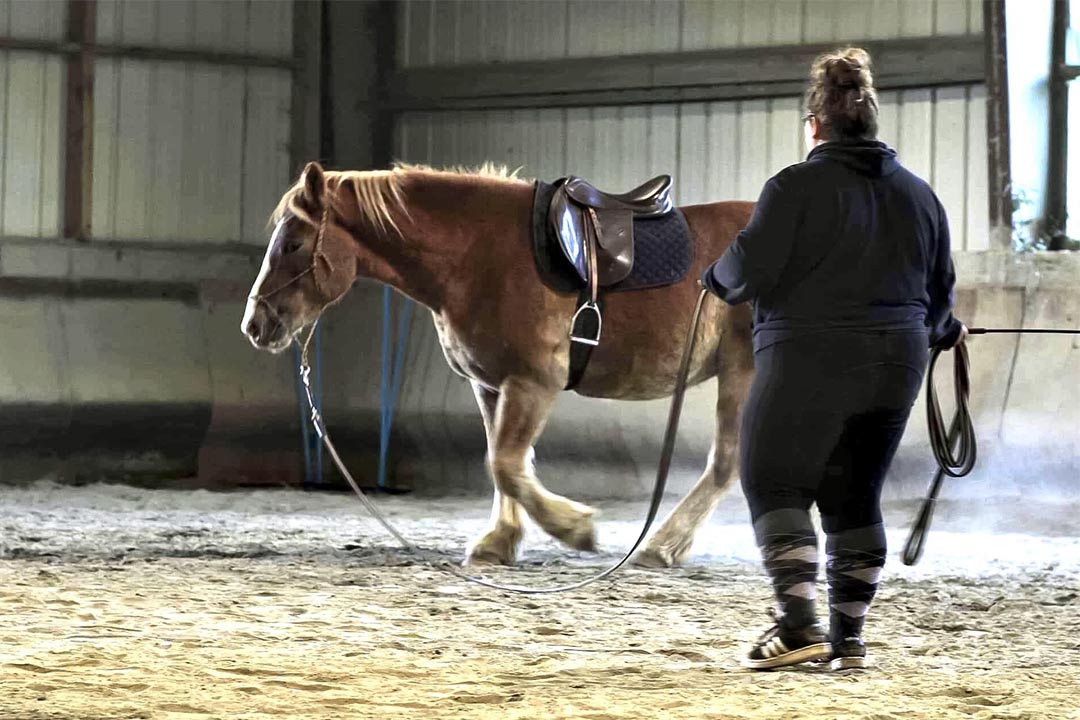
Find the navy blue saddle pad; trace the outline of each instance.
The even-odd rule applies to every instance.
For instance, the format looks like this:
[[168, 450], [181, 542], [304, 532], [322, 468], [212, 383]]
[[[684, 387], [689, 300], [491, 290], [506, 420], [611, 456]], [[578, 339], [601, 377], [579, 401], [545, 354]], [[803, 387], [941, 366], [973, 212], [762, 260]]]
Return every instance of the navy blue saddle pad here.
[[[695, 250], [688, 225], [682, 212], [677, 208], [668, 214], [654, 218], [639, 218], [634, 221], [634, 262], [631, 274], [618, 284], [604, 288], [603, 293], [657, 288], [676, 283], [684, 279], [692, 266], [695, 256]], [[577, 292], [585, 285], [564, 254], [548, 220], [548, 210], [555, 191], [565, 178], [552, 184], [536, 181], [532, 217], [532, 246], [534, 258], [543, 281], [554, 290], [561, 292]]]

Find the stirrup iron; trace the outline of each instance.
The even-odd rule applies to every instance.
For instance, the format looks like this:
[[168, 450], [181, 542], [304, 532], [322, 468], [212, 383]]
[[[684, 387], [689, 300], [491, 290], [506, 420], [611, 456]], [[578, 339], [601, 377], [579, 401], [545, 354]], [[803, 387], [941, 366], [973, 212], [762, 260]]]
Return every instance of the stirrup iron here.
[[[574, 315], [571, 322], [570, 335], [571, 341], [597, 347], [601, 336], [602, 328], [602, 316], [599, 307], [595, 301], [589, 300], [580, 306]], [[587, 311], [594, 313], [597, 321], [597, 327], [594, 337], [574, 335], [579, 318]]]

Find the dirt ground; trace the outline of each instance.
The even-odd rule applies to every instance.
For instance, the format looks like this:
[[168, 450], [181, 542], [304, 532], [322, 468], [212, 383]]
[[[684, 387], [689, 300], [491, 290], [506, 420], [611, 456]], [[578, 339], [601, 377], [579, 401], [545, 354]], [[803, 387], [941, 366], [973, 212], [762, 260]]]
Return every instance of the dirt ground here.
[[[0, 720], [117, 718], [785, 718], [1080, 719], [1080, 522], [1076, 499], [1051, 504], [1006, 499], [996, 503], [953, 503], [942, 508], [922, 565], [905, 569], [895, 557], [914, 509], [909, 503], [890, 506], [892, 558], [867, 631], [874, 667], [838, 674], [814, 667], [754, 674], [737, 667], [738, 652], [766, 625], [769, 601], [740, 497], [729, 497], [700, 539], [689, 567], [671, 571], [630, 570], [607, 582], [565, 595], [523, 598], [478, 588], [416, 563], [392, 545], [349, 496], [282, 491], [235, 492], [149, 491], [117, 486], [70, 488], [42, 484], [26, 488], [0, 488]], [[644, 503], [602, 503], [600, 538], [609, 552], [585, 557], [566, 552], [530, 531], [522, 568], [488, 573], [489, 577], [539, 586], [579, 578], [605, 563], [636, 534]], [[379, 499], [407, 533], [432, 551], [454, 558], [483, 525], [488, 506], [484, 498], [398, 498]]]

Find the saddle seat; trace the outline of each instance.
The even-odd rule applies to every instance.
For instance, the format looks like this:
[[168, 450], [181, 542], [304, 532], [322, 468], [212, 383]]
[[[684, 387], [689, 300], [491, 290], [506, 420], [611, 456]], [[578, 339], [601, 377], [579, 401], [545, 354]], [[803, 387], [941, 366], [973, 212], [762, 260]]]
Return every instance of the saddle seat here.
[[564, 254], [590, 291], [617, 284], [629, 276], [633, 268], [634, 258], [633, 223], [635, 218], [658, 217], [672, 212], [673, 206], [670, 196], [672, 181], [670, 175], [660, 175], [624, 194], [606, 193], [579, 177], [569, 176], [556, 190], [550, 206], [549, 220]]
[[626, 193], [618, 194], [604, 192], [582, 178], [572, 178], [566, 185], [567, 194], [575, 201], [582, 205], [599, 209], [627, 209], [641, 215], [651, 215], [662, 214], [670, 209], [670, 191], [673, 183], [670, 175], [659, 175]]

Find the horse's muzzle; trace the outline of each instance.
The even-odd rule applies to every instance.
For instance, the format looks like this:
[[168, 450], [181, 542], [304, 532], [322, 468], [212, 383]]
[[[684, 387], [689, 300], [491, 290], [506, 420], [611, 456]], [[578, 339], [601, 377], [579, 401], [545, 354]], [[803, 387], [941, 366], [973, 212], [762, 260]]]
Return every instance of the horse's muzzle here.
[[258, 349], [278, 353], [287, 348], [291, 341], [291, 336], [281, 322], [275, 318], [262, 307], [262, 303], [251, 302], [241, 324], [241, 330], [248, 338], [252, 345]]

